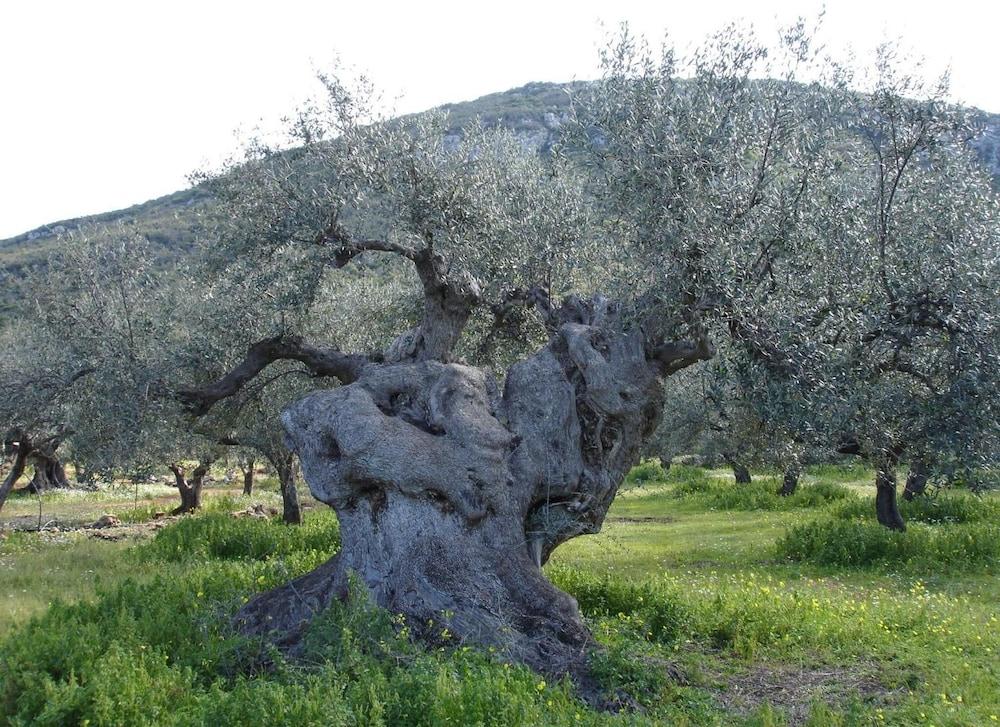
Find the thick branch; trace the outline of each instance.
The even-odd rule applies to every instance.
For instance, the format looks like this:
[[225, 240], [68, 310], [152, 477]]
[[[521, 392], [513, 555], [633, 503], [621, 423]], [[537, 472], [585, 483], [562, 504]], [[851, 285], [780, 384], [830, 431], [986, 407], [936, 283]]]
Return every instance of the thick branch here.
[[651, 358], [659, 367], [663, 376], [668, 376], [699, 361], [711, 359], [715, 354], [714, 346], [704, 337], [700, 337], [697, 341], [674, 341], [663, 343], [653, 349], [651, 353]]
[[280, 360], [294, 360], [305, 364], [314, 375], [335, 377], [347, 385], [357, 379], [361, 370], [371, 360], [366, 356], [342, 353], [338, 349], [317, 347], [302, 341], [299, 337], [282, 335], [260, 341], [250, 346], [244, 361], [218, 380], [200, 387], [182, 390], [178, 394], [178, 398], [188, 411], [197, 416], [206, 414], [214, 404], [237, 393], [271, 363]]

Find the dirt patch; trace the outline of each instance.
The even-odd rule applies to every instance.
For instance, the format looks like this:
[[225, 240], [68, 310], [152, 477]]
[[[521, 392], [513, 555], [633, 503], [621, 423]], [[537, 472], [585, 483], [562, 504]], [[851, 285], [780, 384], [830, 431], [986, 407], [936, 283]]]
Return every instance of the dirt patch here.
[[81, 529], [87, 536], [99, 539], [113, 541], [118, 541], [128, 539], [140, 539], [151, 537], [156, 531], [177, 520], [179, 516], [169, 516], [138, 523], [121, 525], [113, 527], [97, 528], [85, 528]]
[[813, 666], [799, 666], [772, 664], [759, 664], [744, 672], [719, 676], [719, 680], [728, 684], [716, 694], [718, 701], [729, 711], [746, 716], [766, 703], [786, 714], [789, 726], [805, 724], [813, 702], [821, 702], [833, 708], [842, 707], [855, 698], [868, 703], [888, 703], [893, 693], [879, 678], [879, 666], [873, 662], [860, 661], [850, 667], [825, 665]]
[[85, 523], [66, 521], [43, 521], [41, 530], [38, 526], [37, 518], [25, 517], [12, 518], [0, 524], [6, 529], [0, 530], [5, 538], [7, 533], [17, 531], [35, 533], [40, 540], [49, 543], [69, 542], [76, 536], [83, 536], [112, 541], [117, 541], [132, 538], [139, 539], [152, 536], [156, 531], [179, 518], [175, 516], [166, 516], [140, 523], [122, 523], [112, 516], [113, 523], [101, 517], [97, 522]]

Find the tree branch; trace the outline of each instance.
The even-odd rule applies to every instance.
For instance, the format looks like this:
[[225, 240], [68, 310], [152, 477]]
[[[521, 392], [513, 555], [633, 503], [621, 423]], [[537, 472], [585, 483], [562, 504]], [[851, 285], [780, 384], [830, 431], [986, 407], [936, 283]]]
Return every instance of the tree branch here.
[[180, 390], [177, 397], [187, 410], [196, 416], [203, 416], [219, 401], [237, 393], [270, 364], [279, 360], [295, 360], [304, 364], [314, 375], [336, 377], [346, 384], [358, 379], [361, 369], [372, 360], [363, 355], [341, 353], [338, 349], [316, 347], [303, 341], [297, 336], [281, 335], [254, 343], [250, 346], [244, 361], [218, 380], [200, 387]]

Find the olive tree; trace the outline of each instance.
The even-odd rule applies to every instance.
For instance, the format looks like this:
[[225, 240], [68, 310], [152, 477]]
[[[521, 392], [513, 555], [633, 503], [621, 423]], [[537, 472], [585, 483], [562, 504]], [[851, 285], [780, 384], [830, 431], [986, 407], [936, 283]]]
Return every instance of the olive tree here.
[[[22, 302], [20, 329], [9, 332], [17, 348], [12, 357], [18, 366], [0, 372], [4, 384], [17, 394], [5, 400], [0, 420], [21, 433], [21, 442], [31, 442], [36, 452], [43, 440], [53, 460], [55, 446], [71, 447], [74, 460], [91, 472], [124, 472], [140, 477], [165, 468], [172, 472], [182, 499], [178, 513], [198, 508], [204, 478], [220, 447], [192, 430], [169, 392], [168, 383], [184, 362], [163, 353], [175, 350], [182, 332], [175, 314], [186, 291], [182, 277], [157, 261], [148, 241], [126, 225], [112, 229], [92, 229], [67, 237], [45, 267], [21, 280]], [[201, 461], [194, 469], [182, 463], [193, 458]]]
[[447, 118], [434, 113], [400, 122], [376, 118], [366, 94], [328, 77], [328, 103], [307, 108], [297, 117], [290, 147], [253, 142], [245, 154], [203, 180], [222, 204], [209, 245], [218, 252], [218, 279], [246, 285], [254, 294], [225, 318], [225, 328], [255, 336], [235, 360], [231, 340], [180, 395], [191, 413], [201, 417], [287, 365], [325, 386], [284, 408], [281, 421], [313, 495], [336, 509], [343, 546], [330, 563], [250, 602], [236, 616], [244, 633], [268, 635], [294, 651], [311, 616], [346, 593], [353, 573], [377, 604], [404, 615], [415, 632], [432, 636], [445, 629], [458, 638], [498, 647], [501, 654], [547, 671], [583, 675], [591, 639], [574, 601], [547, 582], [540, 568], [561, 542], [599, 530], [624, 474], [634, 465], [663, 412], [662, 380], [713, 354], [706, 321], [720, 321], [767, 359], [790, 327], [780, 295], [766, 295], [774, 276], [793, 276], [808, 265], [794, 256], [811, 241], [800, 221], [815, 201], [804, 192], [821, 172], [825, 141], [823, 96], [816, 87], [794, 84], [794, 66], [812, 61], [803, 32], [792, 29], [784, 41], [792, 69], [775, 83], [753, 81], [766, 55], [760, 45], [742, 36], [712, 41], [685, 66], [691, 80], [675, 82], [681, 67], [670, 52], [637, 60], [628, 39], [607, 57], [607, 74], [582, 101], [568, 155], [543, 159], [505, 132], [472, 127], [456, 143], [443, 141]]
[[876, 463], [876, 508], [879, 522], [892, 529], [905, 528], [896, 505], [896, 467], [902, 456], [910, 460], [909, 494], [921, 491], [930, 475], [981, 482], [984, 469], [996, 463], [1000, 357], [996, 282], [1000, 267], [1000, 203], [988, 175], [968, 146], [975, 133], [964, 110], [946, 104], [946, 83], [928, 86], [903, 69], [892, 48], [881, 49], [871, 80], [863, 90], [844, 92], [838, 109], [845, 122], [838, 146], [838, 171], [826, 183], [826, 211], [815, 223], [831, 244], [815, 260], [812, 279], [823, 295], [805, 331], [807, 340], [827, 353], [821, 378], [832, 395], [825, 426], [829, 432], [848, 432], [857, 449]]

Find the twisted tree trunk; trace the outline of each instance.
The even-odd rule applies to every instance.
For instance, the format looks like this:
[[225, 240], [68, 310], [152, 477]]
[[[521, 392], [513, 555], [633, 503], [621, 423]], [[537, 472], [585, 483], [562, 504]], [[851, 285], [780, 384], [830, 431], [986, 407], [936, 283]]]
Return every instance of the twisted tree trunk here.
[[62, 463], [56, 455], [45, 451], [35, 450], [31, 456], [34, 466], [34, 474], [27, 487], [28, 491], [35, 493], [42, 493], [54, 489], [67, 488], [71, 486]]
[[735, 484], [750, 484], [752, 481], [752, 477], [747, 467], [731, 456], [727, 456], [726, 461], [732, 469], [734, 476]]
[[175, 483], [181, 499], [181, 504], [171, 512], [174, 515], [192, 512], [201, 507], [201, 499], [205, 476], [207, 475], [212, 461], [204, 460], [199, 463], [188, 478], [184, 467], [178, 464], [172, 464], [168, 466], [175, 477]]
[[303, 522], [302, 512], [298, 497], [296, 483], [295, 461], [294, 454], [289, 452], [280, 457], [275, 458], [273, 464], [278, 474], [283, 508], [282, 515], [284, 523], [297, 525]]
[[14, 447], [14, 456], [11, 462], [10, 468], [0, 486], [0, 509], [1, 511], [14, 485], [23, 474], [26, 467], [31, 450], [30, 446], [26, 442], [21, 442], [18, 446]]
[[[285, 586], [256, 597], [240, 610], [235, 621], [245, 634], [263, 635], [294, 654], [311, 617], [347, 591], [349, 576], [354, 573], [377, 605], [404, 615], [413, 633], [437, 639], [447, 630], [456, 640], [494, 646], [501, 656], [552, 674], [569, 674], [586, 682], [588, 648], [594, 643], [574, 600], [548, 583], [540, 569], [557, 546], [576, 535], [598, 532], [623, 476], [639, 461], [642, 445], [655, 429], [662, 412], [661, 378], [711, 354], [705, 342], [649, 346], [639, 331], [624, 331], [601, 299], [589, 304], [564, 305], [547, 347], [509, 370], [502, 394], [490, 374], [470, 366], [409, 356], [398, 362], [370, 363], [356, 369], [344, 387], [312, 394], [286, 410], [282, 418], [290, 446], [297, 453], [313, 496], [335, 508], [341, 527], [342, 549], [329, 563]], [[410, 335], [423, 346], [405, 346], [410, 351], [426, 351], [429, 338]], [[451, 338], [438, 332], [434, 341]]]

